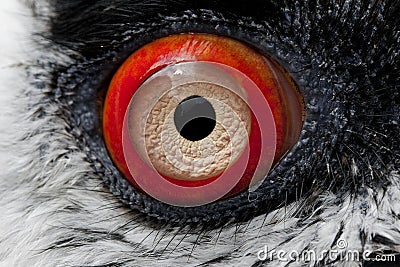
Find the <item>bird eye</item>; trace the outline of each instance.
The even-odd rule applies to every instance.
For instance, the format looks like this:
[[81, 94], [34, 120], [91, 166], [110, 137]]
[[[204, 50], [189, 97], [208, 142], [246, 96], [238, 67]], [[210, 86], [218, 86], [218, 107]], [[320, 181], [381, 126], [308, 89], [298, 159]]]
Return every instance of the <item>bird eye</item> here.
[[301, 131], [304, 114], [303, 99], [294, 82], [284, 68], [267, 56], [238, 41], [225, 37], [199, 33], [173, 35], [158, 39], [138, 49], [123, 63], [115, 74], [109, 86], [103, 110], [103, 127], [105, 142], [112, 159], [126, 179], [138, 189], [167, 204], [186, 207], [203, 205], [248, 190], [255, 190], [271, 169], [297, 141]]

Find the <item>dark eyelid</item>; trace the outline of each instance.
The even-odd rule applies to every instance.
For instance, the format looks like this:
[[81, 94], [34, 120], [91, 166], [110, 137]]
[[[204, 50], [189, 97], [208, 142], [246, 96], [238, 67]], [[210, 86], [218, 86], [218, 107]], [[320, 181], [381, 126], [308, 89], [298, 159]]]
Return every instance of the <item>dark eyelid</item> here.
[[[54, 1], [53, 5], [57, 16], [52, 21], [51, 33], [52, 39], [59, 43], [71, 48], [87, 57], [92, 57], [108, 51], [118, 46], [136, 33], [140, 33], [141, 37], [145, 36], [149, 27], [162, 29], [166, 28], [176, 20], [183, 21], [195, 16], [200, 23], [206, 24], [211, 21], [221, 19], [214, 15], [218, 13], [229, 15], [235, 23], [236, 28], [241, 23], [239, 19], [262, 12], [262, 16], [277, 17], [279, 13], [275, 4], [268, 1], [258, 0], [248, 3], [225, 1], [181, 1], [177, 0], [161, 1], [157, 0], [143, 1], [125, 1], [121, 0], [107, 1], [102, 0], [92, 1], [77, 0], [79, 1]], [[183, 15], [187, 11], [193, 11]], [[214, 10], [208, 13], [207, 10]]]
[[[98, 130], [101, 119], [96, 111], [95, 102], [96, 89], [104, 88], [97, 94], [103, 94], [109, 78], [126, 57], [141, 45], [159, 37], [178, 32], [208, 32], [225, 35], [239, 39], [251, 44], [260, 44], [259, 38], [262, 34], [256, 25], [251, 25], [251, 19], [243, 19], [241, 29], [232, 30], [237, 23], [236, 16], [230, 18], [211, 11], [204, 10], [200, 11], [185, 11], [178, 15], [158, 18], [162, 27], [153, 22], [146, 29], [146, 33], [141, 30], [128, 33], [136, 41], [114, 42], [107, 50], [103, 47], [102, 55], [93, 56], [93, 53], [85, 53], [87, 47], [92, 47], [94, 43], [79, 44], [78, 50], [85, 55], [84, 60], [79, 60], [70, 68], [62, 71], [58, 80], [69, 86], [74, 91], [72, 104], [72, 124], [82, 128], [81, 134], [78, 138], [83, 149], [87, 150], [88, 158], [93, 160], [95, 170], [104, 180], [105, 184], [109, 186], [112, 193], [120, 197], [124, 203], [135, 209], [143, 209], [144, 213], [149, 214], [163, 220], [180, 223], [184, 222], [213, 221], [222, 224], [231, 218], [242, 220], [253, 217], [256, 212], [266, 211], [251, 201], [247, 195], [240, 195], [228, 200], [223, 200], [203, 207], [189, 208], [179, 208], [166, 205], [137, 192], [121, 176], [109, 158]], [[279, 191], [273, 190], [270, 196], [279, 205], [283, 200], [275, 193]], [[103, 38], [115, 38], [120, 33], [116, 30], [111, 37], [103, 36]], [[283, 185], [278, 182], [271, 186], [275, 188]], [[75, 81], [80, 82], [75, 87], [70, 85]], [[68, 96], [63, 100], [68, 102]], [[213, 18], [212, 23], [208, 18]], [[81, 88], [78, 92], [75, 88]], [[95, 120], [95, 124], [89, 123]], [[144, 24], [140, 24], [143, 28]]]
[[[254, 216], [256, 205], [246, 202], [250, 201], [246, 195], [229, 200], [225, 200], [202, 207], [190, 208], [184, 208], [172, 207], [150, 198], [138, 192], [129, 185], [121, 176], [111, 161], [106, 151], [102, 140], [98, 133], [100, 122], [93, 126], [89, 123], [84, 123], [90, 120], [94, 120], [99, 122], [101, 118], [92, 110], [95, 110], [93, 103], [94, 101], [95, 88], [104, 88], [98, 92], [97, 100], [102, 97], [98, 94], [104, 94], [105, 87], [108, 83], [105, 77], [109, 77], [114, 72], [113, 68], [118, 67], [120, 63], [128, 54], [132, 52], [131, 48], [122, 47], [123, 52], [118, 52], [106, 53], [105, 57], [98, 58], [91, 60], [86, 59], [64, 73], [69, 77], [79, 75], [72, 80], [68, 80], [70, 85], [75, 79], [81, 83], [77, 87], [84, 89], [73, 94], [74, 105], [72, 106], [74, 121], [79, 121], [84, 129], [81, 133], [80, 139], [82, 142], [82, 146], [89, 147], [89, 159], [93, 158], [93, 162], [100, 162], [100, 164], [94, 164], [96, 171], [104, 180], [105, 184], [109, 186], [112, 193], [120, 197], [124, 203], [135, 209], [142, 207], [145, 214], [149, 212], [145, 209], [153, 210], [155, 216], [160, 219], [178, 223], [203, 221], [204, 222], [213, 221], [223, 224], [230, 218], [234, 216], [239, 220], [244, 220]], [[155, 29], [150, 38], [154, 38], [167, 34], [164, 32], [158, 32]], [[193, 30], [200, 25], [192, 23], [183, 26]], [[226, 26], [222, 26], [218, 29], [222, 32]], [[232, 210], [232, 212], [221, 213], [222, 209], [225, 211]], [[175, 29], [167, 29], [167, 31], [172, 33]], [[282, 201], [274, 197], [279, 204]], [[181, 23], [177, 18], [175, 23]], [[81, 70], [85, 70], [84, 72], [79, 74]], [[94, 76], [99, 79], [91, 79]], [[185, 29], [180, 26], [180, 30]], [[88, 128], [84, 125], [90, 125]], [[204, 25], [211, 28], [209, 25]]]

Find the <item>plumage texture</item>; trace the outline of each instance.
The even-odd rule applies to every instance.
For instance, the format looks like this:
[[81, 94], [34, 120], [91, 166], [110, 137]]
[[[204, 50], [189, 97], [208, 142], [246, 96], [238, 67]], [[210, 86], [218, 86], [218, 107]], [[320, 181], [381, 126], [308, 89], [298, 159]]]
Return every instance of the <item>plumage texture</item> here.
[[[2, 59], [0, 74], [1, 81], [0, 156], [0, 266], [155, 266], [303, 266], [324, 266], [329, 264], [327, 257], [318, 262], [301, 262], [260, 261], [256, 254], [266, 245], [271, 249], [290, 251], [314, 250], [317, 254], [325, 250], [334, 250], [337, 240], [344, 239], [348, 243], [347, 250], [382, 252], [400, 254], [400, 192], [399, 157], [398, 132], [399, 90], [380, 73], [387, 69], [389, 78], [399, 78], [399, 46], [393, 46], [394, 51], [388, 51], [385, 60], [379, 60], [380, 54], [376, 54], [375, 63], [368, 66], [367, 71], [391, 85], [390, 89], [372, 79], [364, 91], [356, 86], [346, 90], [356, 92], [356, 96], [343, 94], [347, 113], [344, 117], [357, 127], [351, 128], [350, 142], [338, 134], [339, 143], [355, 145], [343, 150], [333, 150], [335, 155], [343, 157], [342, 161], [335, 161], [326, 155], [321, 165], [328, 170], [323, 172], [315, 167], [314, 184], [306, 194], [294, 194], [300, 198], [274, 208], [271, 212], [258, 215], [242, 222], [226, 221], [214, 229], [205, 223], [192, 224], [178, 223], [172, 224], [167, 221], [154, 219], [151, 213], [147, 217], [121, 203], [103, 184], [100, 170], [106, 165], [91, 151], [94, 147], [83, 142], [85, 135], [76, 132], [93, 130], [93, 126], [71, 122], [76, 110], [68, 106], [68, 98], [56, 98], [64, 77], [68, 86], [75, 75], [69, 66], [79, 67], [77, 59], [86, 60], [100, 57], [94, 51], [85, 53], [78, 40], [61, 43], [32, 34], [49, 32], [48, 18], [59, 14], [42, 2], [36, 2], [36, 17], [26, 5], [14, 3], [14, 11], [2, 2], [1, 18], [14, 27], [1, 29], [10, 39], [4, 38], [1, 51]], [[376, 101], [389, 100], [383, 105], [370, 106], [371, 114], [365, 113], [372, 127], [386, 120], [385, 132], [356, 123], [351, 120], [366, 121], [362, 114], [351, 116], [351, 107], [366, 112], [363, 93], [367, 94], [376, 88]], [[319, 78], [325, 73], [324, 64], [331, 67], [338, 78], [353, 74], [364, 87], [368, 84], [354, 73], [337, 73], [339, 68], [316, 60], [313, 64], [321, 64]], [[331, 266], [378, 266], [373, 262], [338, 260]], [[399, 25], [394, 23], [394, 40], [399, 43]], [[386, 119], [379, 120], [385, 114], [375, 113], [380, 109], [389, 113]], [[365, 142], [357, 142], [355, 136], [361, 136]], [[89, 2], [81, 10], [86, 10], [91, 7]], [[352, 104], [360, 95], [359, 105]], [[116, 9], [122, 17], [125, 11]], [[379, 98], [380, 91], [386, 98]], [[385, 145], [389, 147], [390, 152], [386, 152]], [[260, 205], [261, 213], [266, 208]], [[142, 1], [150, 5], [153, 1]], [[326, 180], [334, 183], [326, 185]], [[154, 212], [164, 212], [161, 208]], [[386, 97], [390, 92], [392, 99]], [[304, 85], [312, 82], [307, 80]]]

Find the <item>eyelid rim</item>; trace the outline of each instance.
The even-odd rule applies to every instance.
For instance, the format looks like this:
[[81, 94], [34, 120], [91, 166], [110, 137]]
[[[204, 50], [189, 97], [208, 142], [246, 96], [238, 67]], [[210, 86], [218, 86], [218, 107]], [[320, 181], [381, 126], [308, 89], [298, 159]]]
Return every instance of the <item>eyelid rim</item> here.
[[[330, 107], [325, 105], [319, 110], [307, 110], [307, 117], [299, 141], [271, 172], [269, 177], [251, 196], [247, 194], [240, 194], [228, 200], [223, 200], [195, 209], [188, 208], [184, 210], [172, 208], [150, 198], [131, 187], [119, 173], [113, 164], [105, 149], [104, 144], [99, 145], [94, 132], [87, 135], [88, 140], [81, 144], [91, 158], [96, 162], [95, 169], [103, 178], [105, 184], [113, 194], [119, 197], [122, 202], [134, 209], [142, 212], [160, 220], [180, 223], [185, 222], [224, 222], [235, 217], [234, 221], [241, 221], [260, 213], [273, 209], [283, 201], [290, 200], [291, 192], [295, 192], [296, 185], [302, 172], [307, 176], [307, 168], [305, 164], [303, 155], [315, 153], [313, 147], [309, 146], [311, 140], [319, 133], [315, 131], [321, 111]], [[271, 56], [288, 71], [300, 87], [307, 105], [321, 91], [314, 91], [305, 87], [313, 79], [309, 78], [310, 56], [296, 53], [301, 51], [291, 51], [280, 45], [281, 39], [273, 33], [279, 29], [279, 25], [268, 30], [264, 25], [255, 23], [247, 18], [238, 18], [231, 14], [222, 14], [208, 10], [196, 11], [192, 10], [180, 13], [171, 18], [166, 18], [166, 24], [152, 24], [149, 30], [144, 33], [140, 30], [136, 32], [129, 31], [130, 37], [125, 39], [124, 45], [115, 46], [114, 52], [110, 51], [98, 58], [82, 63], [82, 67], [90, 71], [94, 78], [98, 76], [100, 70], [92, 64], [97, 61], [110, 60], [114, 66], [129, 56], [131, 51], [136, 49], [148, 41], [168, 35], [186, 32], [195, 32], [216, 34], [233, 38], [248, 44]], [[87, 81], [85, 87], [94, 87], [103, 79], [92, 81]], [[70, 79], [74, 74], [74, 70], [70, 69], [64, 78]], [[81, 110], [78, 106], [77, 115], [81, 114]], [[89, 144], [89, 151], [85, 148]], [[281, 192], [290, 192], [288, 195]], [[110, 67], [105, 75], [112, 69]], [[82, 139], [81, 134], [77, 138]], [[291, 153], [298, 151], [302, 153]], [[107, 64], [102, 62], [102, 66]]]

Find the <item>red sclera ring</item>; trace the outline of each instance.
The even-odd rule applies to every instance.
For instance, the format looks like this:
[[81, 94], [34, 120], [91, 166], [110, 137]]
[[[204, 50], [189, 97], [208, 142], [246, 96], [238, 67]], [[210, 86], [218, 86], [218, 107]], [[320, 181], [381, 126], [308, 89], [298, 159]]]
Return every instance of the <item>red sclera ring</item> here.
[[257, 184], [266, 177], [270, 169], [294, 143], [297, 139], [301, 128], [303, 112], [302, 99], [290, 77], [274, 62], [245, 45], [233, 39], [205, 34], [180, 34], [159, 39], [142, 47], [132, 54], [119, 69], [111, 81], [104, 106], [103, 127], [106, 145], [113, 160], [121, 172], [131, 184], [155, 198], [168, 204], [180, 206], [194, 206], [203, 205], [237, 193]]

